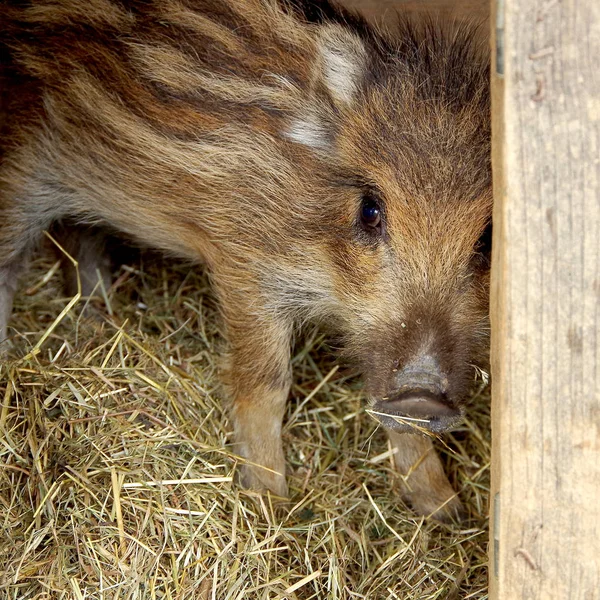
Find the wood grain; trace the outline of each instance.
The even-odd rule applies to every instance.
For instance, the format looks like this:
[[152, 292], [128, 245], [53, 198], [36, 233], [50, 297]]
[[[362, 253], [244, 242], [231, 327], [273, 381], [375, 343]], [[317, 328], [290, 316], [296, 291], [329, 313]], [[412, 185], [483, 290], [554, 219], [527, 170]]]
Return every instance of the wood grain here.
[[596, 0], [506, 0], [497, 7], [504, 30], [504, 77], [493, 74], [495, 212], [492, 305], [492, 330], [493, 430], [490, 598], [496, 600], [596, 600], [600, 598], [600, 74], [600, 2]]

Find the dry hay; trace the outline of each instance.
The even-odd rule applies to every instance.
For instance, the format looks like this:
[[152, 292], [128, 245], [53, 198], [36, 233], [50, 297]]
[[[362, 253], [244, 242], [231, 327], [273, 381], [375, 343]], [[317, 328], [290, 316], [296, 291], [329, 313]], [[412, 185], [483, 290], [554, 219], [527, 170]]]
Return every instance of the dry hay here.
[[[80, 300], [56, 323], [69, 301], [62, 296], [60, 271], [48, 256], [36, 259], [21, 284], [11, 324], [14, 328], [12, 359], [2, 364], [3, 400], [0, 415], [0, 599], [170, 599], [175, 600], [276, 599], [486, 599], [486, 546], [490, 440], [487, 390], [473, 400], [467, 421], [441, 444], [452, 480], [470, 511], [470, 520], [458, 526], [445, 526], [414, 517], [398, 499], [397, 482], [384, 433], [365, 412], [358, 380], [338, 370], [320, 336], [313, 334], [297, 345], [294, 361], [295, 380], [284, 432], [292, 499], [285, 508], [237, 489], [232, 480], [236, 461], [229, 446], [230, 430], [217, 384], [218, 348], [222, 340], [215, 304], [202, 271], [145, 252], [132, 266], [122, 267], [101, 311], [84, 317]], [[43, 341], [38, 355], [23, 357], [55, 323], [57, 327]]]

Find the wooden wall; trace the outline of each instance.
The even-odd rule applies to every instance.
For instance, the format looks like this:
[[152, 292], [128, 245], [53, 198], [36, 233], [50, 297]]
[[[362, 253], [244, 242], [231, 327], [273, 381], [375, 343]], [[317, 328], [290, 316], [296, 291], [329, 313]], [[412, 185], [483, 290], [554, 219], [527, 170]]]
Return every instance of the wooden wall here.
[[492, 484], [490, 592], [491, 600], [598, 600], [600, 596], [600, 74], [600, 2], [596, 0], [497, 0], [493, 46], [500, 45], [492, 75], [495, 197], [492, 308]]

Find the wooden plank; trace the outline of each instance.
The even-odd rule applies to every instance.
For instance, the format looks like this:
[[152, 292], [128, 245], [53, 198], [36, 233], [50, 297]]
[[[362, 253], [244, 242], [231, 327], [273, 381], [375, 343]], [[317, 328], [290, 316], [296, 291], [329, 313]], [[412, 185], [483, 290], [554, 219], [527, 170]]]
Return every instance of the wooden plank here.
[[495, 192], [492, 292], [492, 518], [490, 576], [490, 598], [494, 600], [598, 600], [600, 596], [600, 64], [600, 2], [596, 0], [502, 0], [498, 0], [493, 20], [504, 39], [504, 77], [493, 71], [494, 148], [493, 153]]

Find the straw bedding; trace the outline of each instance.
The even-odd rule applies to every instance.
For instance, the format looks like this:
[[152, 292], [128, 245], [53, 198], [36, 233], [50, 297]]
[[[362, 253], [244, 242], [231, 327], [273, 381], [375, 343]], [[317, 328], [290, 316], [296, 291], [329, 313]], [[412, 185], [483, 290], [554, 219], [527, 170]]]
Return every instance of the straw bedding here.
[[114, 284], [95, 307], [63, 297], [60, 268], [48, 252], [37, 257], [21, 282], [12, 321], [13, 345], [1, 368], [3, 395], [0, 419], [0, 599], [114, 599], [225, 600], [250, 599], [417, 600], [487, 598], [487, 518], [490, 448], [488, 391], [476, 381], [467, 419], [459, 429], [439, 442], [451, 479], [468, 509], [470, 520], [450, 527], [415, 517], [400, 501], [385, 434], [365, 412], [359, 379], [339, 368], [323, 337], [315, 331], [298, 341], [294, 361], [295, 380], [284, 432], [292, 498], [285, 506], [237, 489], [233, 481], [236, 460], [230, 445], [230, 427], [218, 383], [218, 360], [222, 339], [216, 305], [203, 271], [144, 251], [116, 271]]

